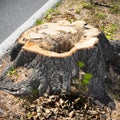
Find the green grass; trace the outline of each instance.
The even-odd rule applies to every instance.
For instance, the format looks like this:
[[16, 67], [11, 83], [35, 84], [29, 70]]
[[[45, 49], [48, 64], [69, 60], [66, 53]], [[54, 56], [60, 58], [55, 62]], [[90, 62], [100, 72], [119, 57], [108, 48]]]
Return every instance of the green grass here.
[[79, 14], [80, 13], [80, 9], [78, 7], [75, 11], [76, 14]]
[[45, 16], [47, 16], [51, 13], [55, 12], [55, 9], [54, 8], [50, 8], [45, 14]]
[[28, 112], [27, 115], [26, 115], [28, 120], [31, 120], [33, 115], [32, 114], [31, 112]]
[[61, 14], [61, 12], [56, 8], [52, 8], [48, 10], [45, 14], [44, 19], [49, 20], [51, 20], [53, 16]]
[[88, 85], [90, 82], [90, 81], [93, 77], [94, 76], [90, 73], [85, 73], [84, 77], [83, 78], [82, 82], [84, 85]]
[[79, 61], [78, 64], [79, 67], [81, 68], [85, 67], [85, 63], [81, 61]]
[[37, 19], [35, 23], [37, 25], [43, 24], [45, 22], [41, 19]]
[[100, 27], [101, 31], [103, 31], [108, 39], [113, 39], [115, 35], [115, 31], [117, 30], [118, 26], [117, 24], [113, 23], [106, 25]]
[[55, 12], [55, 8], [52, 8], [50, 9], [46, 12], [44, 17], [46, 20], [50, 20], [52, 17], [52, 15], [51, 14]]
[[55, 7], [51, 8], [45, 12], [44, 18], [42, 19], [37, 19], [35, 23], [35, 25], [39, 25], [45, 23], [46, 19], [47, 21], [51, 20], [51, 19], [53, 15], [57, 15], [61, 13], [57, 8], [59, 8], [57, 7], [61, 4], [61, 0], [60, 2], [56, 3]]
[[82, 5], [83, 8], [88, 9], [93, 9], [94, 7], [91, 3], [87, 2], [83, 2]]
[[74, 19], [70, 18], [68, 18], [68, 20], [70, 23], [74, 22]]
[[101, 19], [105, 19], [106, 15], [102, 12], [97, 12], [96, 15], [97, 18], [103, 20]]

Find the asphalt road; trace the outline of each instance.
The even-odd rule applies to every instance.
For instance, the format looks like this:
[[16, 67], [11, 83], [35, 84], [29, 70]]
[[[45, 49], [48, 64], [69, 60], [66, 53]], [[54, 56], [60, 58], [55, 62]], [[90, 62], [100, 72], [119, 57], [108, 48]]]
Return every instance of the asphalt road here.
[[0, 44], [3, 41], [13, 32], [21, 25], [30, 17], [39, 9], [49, 0], [0, 0]]

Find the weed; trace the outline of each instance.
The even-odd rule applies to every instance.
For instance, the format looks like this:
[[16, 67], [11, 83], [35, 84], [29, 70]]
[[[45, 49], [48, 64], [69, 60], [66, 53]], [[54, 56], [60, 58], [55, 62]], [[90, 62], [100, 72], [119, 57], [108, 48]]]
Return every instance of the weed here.
[[[85, 73], [82, 80], [82, 84], [84, 85], [88, 85], [93, 76], [91, 73]], [[79, 60], [78, 65], [82, 70], [85, 66], [85, 63], [81, 61], [80, 62]]]
[[27, 115], [28, 120], [30, 120], [32, 117], [32, 113], [28, 112]]
[[52, 13], [56, 11], [55, 10], [54, 8], [50, 8], [45, 14], [45, 17], [49, 16], [51, 12]]
[[82, 82], [84, 85], [88, 85], [90, 82], [90, 81], [93, 77], [94, 76], [90, 73], [85, 73], [84, 77], [83, 78]]
[[38, 25], [43, 24], [45, 22], [41, 19], [37, 19], [39, 20], [36, 20], [35, 24]]
[[79, 89], [84, 91], [84, 94], [86, 92], [87, 94], [88, 90], [88, 85], [90, 82], [90, 81], [93, 77], [94, 76], [90, 73], [87, 73], [83, 72], [84, 66], [85, 68], [85, 63], [81, 61], [80, 61], [77, 63], [80, 68], [80, 82]]
[[59, 10], [56, 8], [52, 8], [48, 10], [45, 14], [44, 18], [47, 20], [51, 20], [52, 18], [52, 16], [59, 15], [61, 13], [60, 10]]
[[34, 95], [38, 95], [39, 93], [38, 89], [32, 89], [32, 94]]
[[68, 20], [71, 24], [74, 20], [72, 18], [69, 18]]
[[14, 66], [12, 66], [8, 72], [9, 77], [10, 76], [14, 74], [14, 75], [18, 76], [18, 74]]
[[78, 65], [81, 69], [82, 68], [86, 66], [85, 65], [84, 62], [80, 61], [79, 60]]
[[93, 9], [93, 5], [92, 4], [88, 2], [84, 2], [83, 4], [82, 2], [82, 7], [86, 9]]
[[46, 20], [50, 20], [52, 18], [51, 15], [47, 15], [45, 18]]
[[80, 9], [76, 9], [75, 12], [77, 14], [81, 13], [80, 12]]
[[52, 8], [50, 9], [45, 13], [45, 17], [44, 18], [48, 20], [50, 20], [52, 17], [51, 13], [54, 13], [56, 11], [54, 10], [56, 9]]

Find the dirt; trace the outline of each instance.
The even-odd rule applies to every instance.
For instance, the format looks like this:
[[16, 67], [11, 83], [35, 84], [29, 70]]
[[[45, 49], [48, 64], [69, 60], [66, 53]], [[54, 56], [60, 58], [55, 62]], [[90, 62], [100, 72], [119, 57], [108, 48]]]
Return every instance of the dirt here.
[[10, 66], [11, 63], [12, 65], [12, 62], [10, 62], [10, 58], [9, 54], [7, 54], [1, 59], [0, 60], [0, 74], [3, 72], [5, 67]]
[[25, 110], [22, 106], [22, 100], [21, 100], [17, 97], [11, 95], [5, 92], [1, 91], [0, 92], [0, 120], [20, 120], [22, 117], [25, 111]]
[[[120, 94], [118, 91], [120, 91], [120, 74], [115, 72], [112, 68], [110, 68], [111, 74], [108, 76], [113, 79], [112, 83], [114, 83], [111, 88], [111, 83], [108, 87], [114, 100], [116, 104], [116, 109], [112, 111], [108, 108], [104, 106], [104, 107], [101, 108], [94, 104], [93, 103], [90, 99], [90, 98], [83, 95], [75, 94], [59, 96], [58, 95], [50, 96], [45, 95], [41, 97], [34, 100], [33, 97], [35, 98], [37, 96], [27, 96], [23, 98], [13, 96], [5, 92], [1, 91], [0, 92], [0, 120], [120, 120]], [[43, 22], [53, 22], [64, 19], [70, 21], [68, 22], [72, 22], [78, 20], [84, 20], [88, 23], [96, 27], [101, 30], [105, 33], [107, 38], [113, 40], [120, 40], [120, 12], [119, 14], [120, 8], [120, 0], [95, 0], [97, 1], [92, 0], [94, 4], [92, 4], [87, 0], [64, 0], [54, 9], [56, 10], [52, 9], [47, 12], [45, 18], [44, 16]], [[9, 60], [9, 56], [6, 57], [1, 61], [0, 66], [0, 73], [2, 73], [5, 67], [13, 63], [11, 62], [10, 64]], [[14, 83], [19, 81], [23, 78], [28, 77], [24, 74], [30, 74], [25, 71], [20, 69], [16, 71], [19, 72], [21, 76], [19, 78], [16, 82], [16, 78], [17, 77], [13, 76]], [[119, 93], [114, 92], [116, 91]]]
[[27, 80], [29, 75], [30, 74], [32, 74], [30, 73], [34, 71], [32, 69], [28, 69], [24, 67], [25, 68], [19, 67], [13, 71], [13, 74], [11, 73], [12, 71], [9, 71], [7, 75], [7, 77], [9, 77], [12, 81], [14, 84], [18, 84], [17, 83], [22, 81], [23, 80]]

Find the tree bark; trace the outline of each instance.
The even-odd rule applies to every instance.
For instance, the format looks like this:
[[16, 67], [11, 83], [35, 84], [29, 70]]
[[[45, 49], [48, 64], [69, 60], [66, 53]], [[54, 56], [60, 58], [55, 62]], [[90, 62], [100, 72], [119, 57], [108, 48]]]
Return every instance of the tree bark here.
[[[105, 82], [107, 66], [108, 63], [112, 63], [115, 60], [119, 59], [119, 47], [115, 47], [120, 44], [118, 43], [114, 44], [109, 42], [103, 33], [99, 31], [95, 28], [87, 24], [83, 21], [78, 21], [71, 23], [64, 21], [55, 23], [46, 23], [42, 25], [34, 27], [23, 33], [17, 40], [15, 45], [12, 49], [10, 54], [11, 58], [12, 64], [8, 69], [3, 72], [0, 78], [0, 89], [8, 92], [14, 95], [24, 95], [31, 94], [33, 89], [38, 89], [40, 97], [46, 92], [50, 94], [70, 93], [71, 89], [71, 79], [79, 74], [79, 68], [77, 64], [80, 61], [84, 62], [86, 66], [84, 72], [88, 72], [93, 74], [93, 78], [90, 80], [90, 84], [88, 85], [89, 89], [89, 93], [92, 95], [95, 100], [99, 100], [102, 103], [107, 104], [113, 100], [107, 94], [105, 87]], [[17, 69], [21, 68], [32, 71], [28, 73], [26, 79], [21, 80], [18, 82], [13, 82], [8, 74], [8, 73], [13, 66]], [[116, 63], [120, 65], [120, 62]]]

